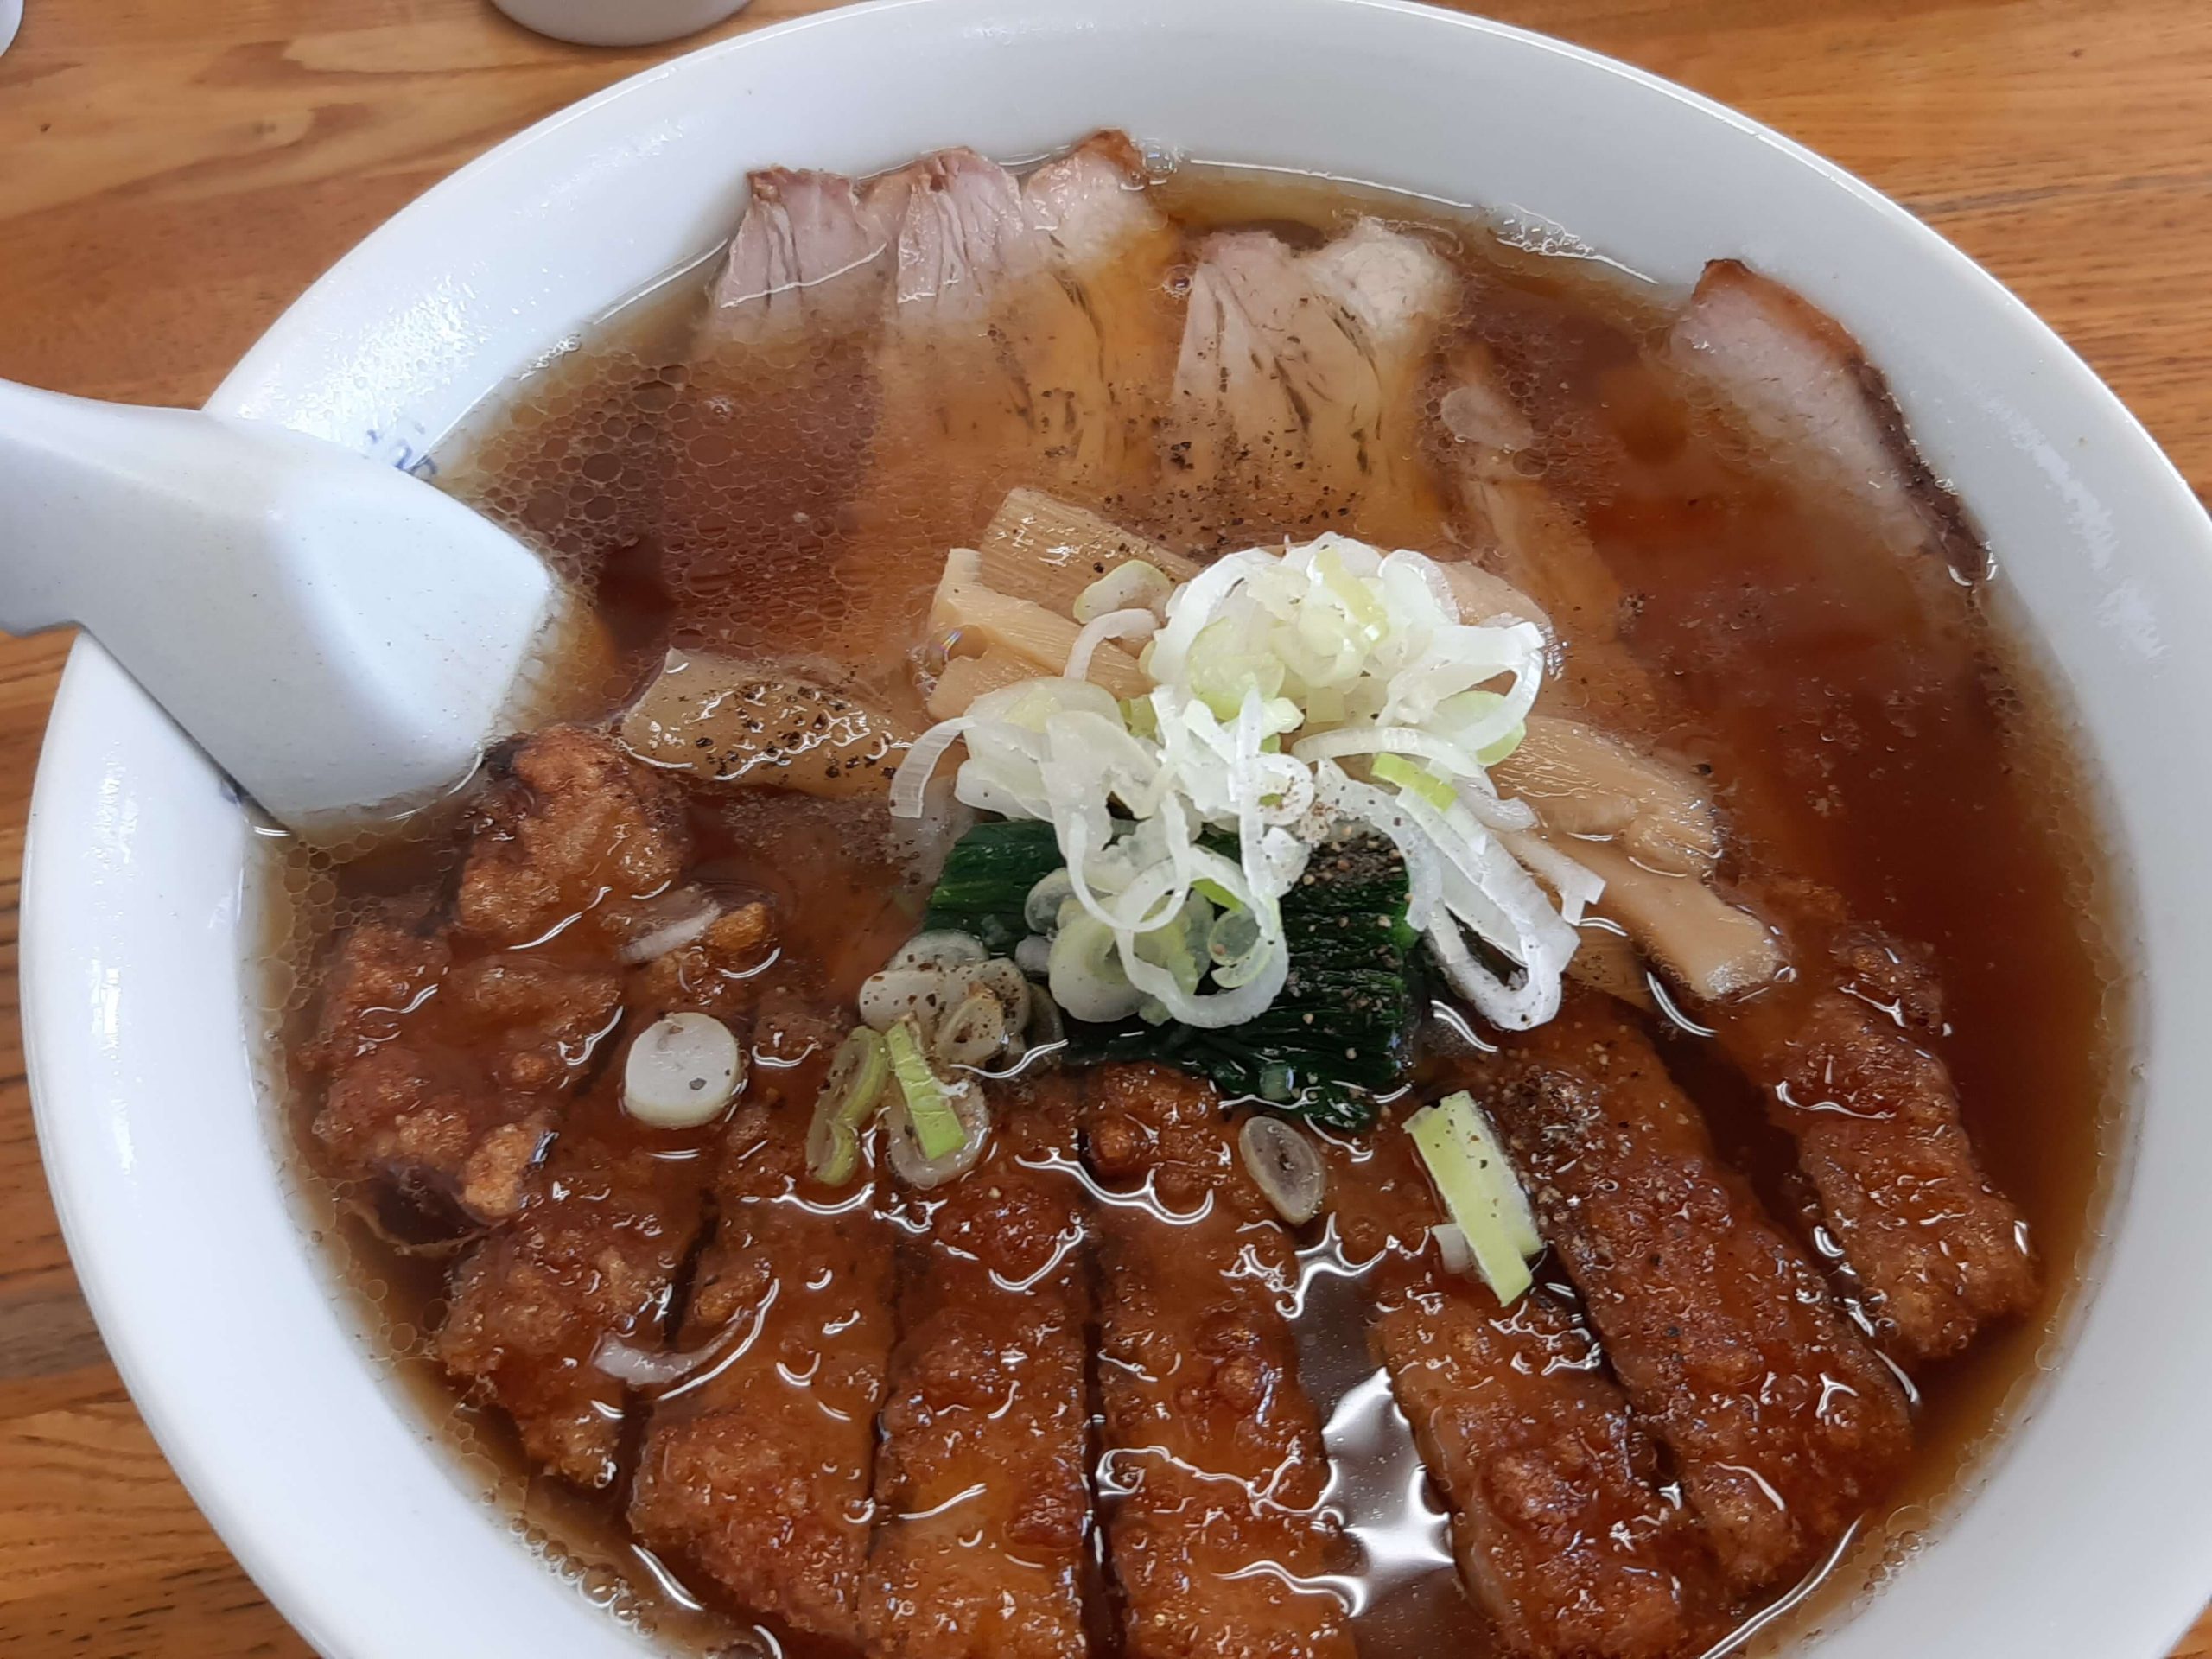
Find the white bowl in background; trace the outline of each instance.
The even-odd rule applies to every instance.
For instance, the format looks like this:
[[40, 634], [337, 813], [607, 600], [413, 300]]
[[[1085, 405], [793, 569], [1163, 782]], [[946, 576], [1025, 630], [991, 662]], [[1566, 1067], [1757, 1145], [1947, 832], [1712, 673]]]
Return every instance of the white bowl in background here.
[[738, 12], [750, 0], [492, 0], [495, 6], [512, 20], [535, 31], [561, 40], [592, 46], [630, 46], [665, 41], [696, 33]]
[[[1205, 158], [1277, 164], [1385, 182], [1563, 227], [1637, 271], [1685, 284], [1709, 256], [1738, 254], [1800, 289], [1853, 329], [1887, 372], [1936, 471], [1955, 480], [1989, 531], [2010, 601], [2057, 669], [2098, 762], [2125, 881], [2140, 902], [2133, 1153], [2088, 1294], [2030, 1410], [1982, 1470], [1980, 1487], [1864, 1611], [1806, 1649], [1825, 1659], [2002, 1653], [2008, 1659], [2156, 1659], [2212, 1589], [2212, 1118], [2201, 1103], [2212, 1066], [2212, 878], [2198, 850], [2212, 804], [2196, 724], [2212, 693], [2212, 525], [2144, 432], [2070, 352], [1995, 283], [1900, 208], [1773, 133], [1696, 97], [1592, 55], [1491, 23], [1380, 0], [912, 0], [796, 22], [663, 66], [541, 124], [452, 177], [370, 238], [285, 315], [217, 391], [212, 408], [284, 422], [404, 463], [578, 325], [727, 233], [749, 167], [779, 162], [865, 172], [952, 142], [1024, 157], [1109, 123]], [[249, 1054], [248, 831], [221, 779], [95, 645], [79, 643], [54, 708], [28, 844], [21, 977], [39, 1131], [73, 1255], [117, 1362], [173, 1465], [251, 1573], [313, 1643], [337, 1659], [637, 1653], [639, 1643], [530, 1557], [379, 1373], [289, 1198]]]

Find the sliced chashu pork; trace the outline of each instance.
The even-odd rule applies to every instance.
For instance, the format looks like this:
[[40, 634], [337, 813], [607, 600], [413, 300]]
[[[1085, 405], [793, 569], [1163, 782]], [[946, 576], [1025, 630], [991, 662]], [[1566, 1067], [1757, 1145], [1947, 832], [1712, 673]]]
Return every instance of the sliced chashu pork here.
[[[1522, 747], [1500, 765], [1499, 783], [1535, 807], [1548, 840], [1607, 882], [1601, 916], [1624, 929], [1677, 982], [1700, 998], [1732, 995], [1769, 982], [1783, 964], [1768, 930], [1756, 918], [1718, 896], [1707, 883], [1720, 851], [1710, 805], [1694, 779], [1599, 728], [1652, 739], [1673, 731], [1681, 721], [1675, 701], [1630, 651], [1624, 631], [1633, 611], [1628, 594], [1576, 515], [1516, 463], [1536, 442], [1530, 423], [1507, 388], [1503, 367], [1486, 343], [1468, 338], [1443, 353], [1440, 458], [1477, 540], [1504, 580], [1554, 619], [1557, 670]], [[1641, 1001], [1637, 976], [1625, 974], [1611, 938], [1587, 931], [1573, 970], [1584, 982]], [[1594, 724], [1560, 718], [1562, 708], [1585, 714]]]
[[842, 513], [861, 485], [879, 414], [872, 353], [888, 284], [890, 235], [849, 179], [833, 174], [772, 169], [752, 175], [747, 207], [714, 280], [669, 412], [658, 530], [660, 581], [671, 601], [672, 628], [696, 645], [733, 653], [823, 653], [843, 635], [850, 598], [836, 575], [843, 548]]
[[[1820, 754], [1840, 721], [1865, 727], [1870, 742], [1910, 741], [1984, 702], [1987, 647], [1975, 613], [1976, 591], [1990, 560], [1963, 505], [1923, 460], [1884, 377], [1844, 327], [1798, 295], [1732, 260], [1710, 264], [1672, 329], [1662, 362], [1720, 410], [1723, 425], [1749, 442], [1742, 469], [1769, 489], [1777, 485], [1802, 524], [1785, 559], [1773, 560], [1738, 626], [1707, 637], [1692, 659], [1670, 665], [1731, 701], [1755, 697], [1759, 735], [1777, 732], [1797, 788], [1814, 787], [1828, 769]], [[1761, 651], [1834, 652], [1836, 674], [1769, 685], [1750, 673]], [[1853, 677], [1869, 683], [1839, 700], [1835, 680]], [[1688, 571], [1677, 589], [1687, 596], [1708, 592]]]
[[[1086, 497], [1121, 485], [1141, 415], [1166, 370], [1165, 275], [1176, 247], [1173, 231], [1146, 195], [1140, 157], [1122, 134], [1100, 134], [1022, 180], [975, 152], [957, 149], [927, 157], [871, 185], [867, 201], [892, 239], [896, 281], [877, 367], [887, 402], [872, 494], [893, 490], [916, 464], [940, 480], [950, 466]], [[962, 527], [970, 537], [982, 526], [979, 516]]]
[[867, 210], [853, 181], [836, 174], [773, 168], [751, 175], [749, 205], [714, 280], [706, 327], [724, 340], [759, 340], [783, 332], [862, 324], [871, 319], [882, 283], [889, 234], [878, 215]]
[[[874, 441], [838, 576], [848, 598], [847, 638], [873, 652], [885, 638], [918, 638], [946, 550], [972, 542], [1013, 486], [1036, 486], [1082, 502], [1109, 505], [1141, 484], [1153, 454], [1145, 411], [1157, 401], [1171, 365], [1175, 321], [1166, 283], [1179, 242], [1148, 198], [1137, 153], [1121, 134], [1101, 134], [1022, 180], [970, 150], [950, 150], [925, 158], [870, 185], [864, 205], [887, 231], [893, 272], [872, 365], [878, 402]], [[918, 706], [893, 712], [924, 718]]]
[[1941, 571], [1971, 582], [1987, 572], [1989, 555], [1955, 496], [1938, 480], [1916, 448], [1884, 376], [1847, 329], [1799, 295], [1732, 259], [1709, 263], [1671, 334], [1668, 352], [1675, 365], [1719, 386], [1754, 437], [1786, 448], [1793, 461], [1813, 466], [1838, 498], [1864, 504], [1893, 550], [1927, 553]]
[[[1052, 245], [1054, 275], [1090, 323], [1096, 339], [1096, 378], [1080, 381], [1094, 407], [1071, 410], [1101, 429], [1090, 448], [1109, 471], [1062, 479], [1087, 495], [1101, 495], [1131, 489], [1152, 464], [1151, 422], [1170, 378], [1182, 313], [1169, 277], [1182, 251], [1179, 234], [1150, 200], [1142, 157], [1124, 134], [1105, 131], [1035, 170], [1023, 181], [1024, 205], [1031, 224]], [[1076, 328], [1077, 343], [1089, 337]]]
[[1417, 447], [1418, 394], [1433, 334], [1457, 301], [1454, 275], [1442, 255], [1416, 238], [1369, 219], [1320, 248], [1301, 252], [1267, 231], [1236, 231], [1209, 238], [1191, 277], [1188, 308], [1166, 429], [1167, 515], [1194, 544], [1247, 545], [1278, 535], [1343, 530], [1389, 545], [1431, 542], [1437, 521]]
[[1629, 596], [1574, 514], [1516, 463], [1537, 441], [1531, 423], [1507, 388], [1503, 369], [1487, 343], [1471, 338], [1455, 342], [1444, 353], [1439, 410], [1443, 465], [1478, 545], [1503, 578], [1543, 606], [1558, 629], [1560, 663], [1555, 684], [1570, 702], [1605, 726], [1656, 737], [1666, 728], [1665, 702], [1628, 649], [1623, 633], [1630, 613]]

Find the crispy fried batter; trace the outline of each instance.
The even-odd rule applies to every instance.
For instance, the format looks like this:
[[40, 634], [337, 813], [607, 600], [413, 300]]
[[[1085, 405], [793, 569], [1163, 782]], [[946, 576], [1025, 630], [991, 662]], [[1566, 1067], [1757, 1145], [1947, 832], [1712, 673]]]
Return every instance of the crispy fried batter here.
[[329, 1072], [399, 1033], [404, 1016], [439, 984], [451, 963], [451, 949], [442, 935], [424, 931], [420, 915], [387, 908], [362, 918], [342, 936], [323, 964], [315, 1035], [302, 1052], [304, 1062], [315, 1072]]
[[347, 1063], [333, 1079], [313, 1126], [336, 1174], [372, 1184], [370, 1214], [396, 1243], [416, 1244], [437, 1243], [518, 1212], [526, 1196], [527, 1177], [550, 1143], [556, 1117], [543, 1100], [442, 1077], [419, 1050], [397, 1039]]
[[651, 1008], [656, 1014], [682, 1011], [704, 1012], [725, 1020], [748, 1008], [760, 987], [760, 972], [774, 943], [774, 928], [768, 905], [756, 900], [721, 913], [696, 941], [646, 961], [632, 973], [626, 999], [632, 1007]]
[[482, 1063], [497, 1087], [532, 1095], [561, 1086], [575, 1078], [599, 1041], [609, 1033], [619, 1014], [620, 986], [614, 975], [561, 965], [517, 955], [502, 954], [475, 958], [450, 970], [440, 995], [448, 1001], [448, 1022]]
[[[1089, 1160], [1100, 1182], [1132, 1197], [1102, 1217], [1101, 1389], [1105, 1445], [1099, 1475], [1114, 1569], [1123, 1593], [1127, 1652], [1141, 1659], [1350, 1659], [1344, 1605], [1319, 1580], [1335, 1567], [1336, 1522], [1321, 1506], [1328, 1471], [1315, 1410], [1297, 1379], [1294, 1344], [1279, 1302], [1294, 1273], [1290, 1242], [1237, 1159], [1232, 1130], [1211, 1089], [1179, 1074], [1148, 1066], [1112, 1066], [1097, 1072], [1089, 1116]], [[1141, 1192], [1169, 1220], [1135, 1206]]]
[[923, 1659], [1076, 1659], [1086, 1650], [1084, 1598], [1091, 1505], [1087, 1478], [1086, 1328], [1091, 1301], [1082, 1249], [1088, 1208], [1072, 1173], [1076, 1090], [1053, 1078], [1025, 1093], [1001, 1095], [994, 1145], [981, 1165], [932, 1200], [908, 1199], [913, 1217], [928, 1230], [908, 1251], [899, 1295], [904, 1335], [893, 1358], [875, 1478], [879, 1521], [871, 1551], [863, 1618], [871, 1653]]
[[624, 905], [658, 893], [678, 878], [690, 849], [681, 789], [671, 779], [629, 760], [607, 735], [578, 728], [555, 727], [536, 734], [514, 751], [504, 776], [487, 790], [461, 880], [456, 907], [461, 929], [492, 944], [514, 948], [543, 939], [570, 920], [587, 935], [607, 931], [618, 938], [627, 924]]
[[1348, 1258], [1367, 1263], [1378, 1302], [1371, 1338], [1433, 1478], [1448, 1500], [1463, 1581], [1506, 1652], [1529, 1659], [1653, 1659], [1691, 1650], [1713, 1633], [1711, 1574], [1688, 1516], [1660, 1487], [1656, 1448], [1600, 1362], [1596, 1338], [1579, 1318], [1539, 1287], [1506, 1310], [1478, 1279], [1444, 1272], [1427, 1236], [1442, 1217], [1402, 1127], [1387, 1122], [1353, 1145], [1328, 1144], [1330, 1208]]
[[418, 1244], [443, 1241], [516, 1213], [557, 1121], [552, 1098], [575, 1083], [616, 1015], [620, 986], [614, 976], [506, 955], [473, 958], [456, 966], [443, 936], [425, 937], [385, 915], [371, 915], [341, 937], [325, 970], [325, 997], [308, 1063], [328, 1078], [313, 1128], [333, 1174], [365, 1184], [365, 1211], [395, 1243]]
[[1721, 1046], [1767, 1099], [1770, 1116], [1796, 1138], [1799, 1164], [1817, 1198], [1821, 1217], [1843, 1252], [1879, 1333], [1910, 1362], [1928, 1362], [1961, 1351], [1985, 1322], [2022, 1312], [2036, 1297], [2038, 1274], [2023, 1216], [1982, 1174], [1963, 1124], [1953, 1082], [1934, 1045], [1941, 1019], [1941, 992], [1925, 955], [1847, 918], [1834, 894], [1804, 882], [1770, 880], [1753, 895], [1783, 928], [1800, 969], [1796, 982], [1743, 1004], [1712, 1011]]
[[805, 1179], [806, 1110], [799, 1105], [748, 1103], [730, 1121], [715, 1178], [718, 1228], [699, 1262], [680, 1344], [727, 1344], [727, 1352], [658, 1397], [627, 1511], [636, 1534], [747, 1611], [806, 1634], [855, 1643], [869, 1529], [876, 1416], [892, 1337], [893, 1234], [872, 1213], [869, 1187], [829, 1193]]
[[1906, 1404], [1893, 1375], [1848, 1328], [1811, 1265], [1764, 1217], [1743, 1184], [1717, 1163], [1703, 1122], [1667, 1077], [1648, 1039], [1611, 1005], [1587, 994], [1571, 995], [1558, 1019], [1501, 1055], [1486, 1098], [1552, 1244], [1576, 1282], [1629, 1399], [1674, 1453], [1687, 1491], [1730, 1581], [1746, 1591], [1784, 1581], [1806, 1569], [1892, 1481], [1910, 1444]]
[[438, 1338], [439, 1359], [475, 1396], [502, 1407], [516, 1420], [527, 1454], [556, 1473], [588, 1488], [612, 1483], [629, 1401], [623, 1384], [593, 1363], [606, 1341], [658, 1350], [670, 1287], [699, 1223], [701, 1194], [689, 1166], [662, 1161], [645, 1147], [621, 1154], [596, 1141], [563, 1136], [547, 1166], [542, 1193], [515, 1222], [478, 1248], [454, 1273], [451, 1312]]

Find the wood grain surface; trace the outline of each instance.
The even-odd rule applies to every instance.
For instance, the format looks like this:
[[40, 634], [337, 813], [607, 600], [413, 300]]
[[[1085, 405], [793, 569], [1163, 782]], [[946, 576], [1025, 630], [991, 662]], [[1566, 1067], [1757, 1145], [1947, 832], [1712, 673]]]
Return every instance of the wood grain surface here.
[[[368, 230], [451, 169], [526, 124], [664, 54], [567, 48], [526, 35], [477, 0], [30, 0], [21, 40], [0, 61], [0, 375], [78, 393], [149, 403], [196, 404], [286, 303]], [[2050, 321], [2144, 419], [2202, 498], [2212, 468], [2212, 3], [2179, 0], [1527, 0], [1493, 13], [1622, 57], [1750, 111], [1871, 180], [1955, 239]], [[32, 769], [66, 640], [0, 641], [0, 1650], [14, 1659], [198, 1659], [309, 1652], [247, 1581], [176, 1484], [121, 1388], [75, 1287], [38, 1164], [13, 1004], [16, 880]], [[817, 9], [805, 0], [760, 0], [728, 32]], [[2212, 1656], [2211, 1618], [2177, 1649], [2177, 1657]]]

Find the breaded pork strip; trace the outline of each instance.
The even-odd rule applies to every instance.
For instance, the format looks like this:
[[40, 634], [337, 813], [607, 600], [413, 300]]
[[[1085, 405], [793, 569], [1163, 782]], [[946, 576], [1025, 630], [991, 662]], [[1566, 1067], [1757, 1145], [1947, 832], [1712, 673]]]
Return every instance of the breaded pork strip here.
[[1925, 957], [1877, 930], [1850, 923], [1833, 893], [1802, 882], [1768, 881], [1753, 889], [1761, 907], [1781, 925], [1801, 969], [1796, 982], [1744, 1004], [1713, 1009], [1713, 1025], [1729, 1058], [1765, 1096], [1770, 1116], [1796, 1138], [1799, 1165], [1817, 1198], [1821, 1217], [1843, 1253], [1879, 1335], [1909, 1362], [1928, 1362], [1961, 1351], [1986, 1322], [2018, 1313], [2034, 1301], [2039, 1279], [2024, 1217], [1981, 1172], [1961, 1118], [1955, 1084], [1934, 1044], [1941, 1022], [1941, 991]]
[[628, 1507], [637, 1535], [744, 1610], [802, 1633], [857, 1643], [870, 1523], [877, 1415], [893, 1332], [893, 1233], [874, 1216], [870, 1184], [830, 1192], [807, 1179], [804, 1147], [810, 1114], [802, 1103], [750, 1102], [735, 1113], [725, 1136], [714, 1185], [718, 1228], [698, 1262], [680, 1344], [686, 1351], [718, 1344], [717, 1357], [658, 1396]]
[[657, 1159], [650, 1147], [616, 1148], [588, 1134], [563, 1133], [542, 1173], [540, 1190], [521, 1216], [479, 1247], [455, 1271], [450, 1290], [451, 1311], [436, 1342], [439, 1361], [478, 1398], [499, 1405], [516, 1421], [527, 1454], [554, 1472], [586, 1488], [604, 1488], [616, 1480], [620, 1445], [636, 1402], [613, 1356], [621, 1350], [649, 1354], [663, 1348], [670, 1290], [700, 1223], [702, 1194], [696, 1165]]
[[588, 955], [594, 946], [625, 944], [637, 927], [632, 906], [676, 881], [691, 854], [682, 789], [668, 774], [638, 764], [604, 733], [575, 727], [552, 727], [534, 735], [499, 764], [480, 799], [455, 903], [460, 931], [493, 946], [512, 949], [544, 945]]
[[1139, 1659], [1346, 1659], [1352, 1651], [1343, 1602], [1320, 1580], [1335, 1567], [1336, 1522], [1321, 1506], [1328, 1471], [1316, 1413], [1298, 1380], [1294, 1338], [1278, 1303], [1294, 1273], [1291, 1243], [1237, 1158], [1234, 1129], [1211, 1087], [1159, 1067], [1116, 1065], [1096, 1072], [1088, 1115], [1090, 1166], [1110, 1195], [1101, 1219], [1100, 1385], [1104, 1434], [1099, 1479], [1113, 1568], [1122, 1590], [1127, 1653]]
[[1056, 1077], [1028, 1089], [995, 1091], [996, 1128], [982, 1163], [937, 1193], [904, 1195], [906, 1214], [924, 1230], [906, 1248], [898, 1294], [902, 1337], [893, 1358], [874, 1481], [878, 1520], [869, 1558], [863, 1617], [870, 1653], [922, 1659], [1077, 1659], [1085, 1651], [1084, 1599], [1092, 1510], [1088, 1476], [1087, 1326], [1091, 1311], [1087, 1254], [1088, 1205], [1074, 1173], [1077, 1090]]
[[1595, 1337], [1576, 1315], [1539, 1286], [1506, 1309], [1478, 1278], [1444, 1271], [1428, 1233], [1443, 1217], [1402, 1125], [1389, 1121], [1352, 1142], [1327, 1145], [1328, 1205], [1347, 1258], [1367, 1267], [1377, 1307], [1370, 1338], [1415, 1436], [1425, 1465], [1451, 1508], [1454, 1548], [1468, 1595], [1492, 1624], [1499, 1649], [1524, 1659], [1651, 1659], [1691, 1650], [1710, 1630], [1711, 1574], [1690, 1517], [1661, 1487], [1656, 1448], [1600, 1362]]
[[340, 938], [326, 966], [315, 1039], [305, 1052], [309, 1069], [326, 1081], [313, 1127], [327, 1169], [355, 1185], [354, 1203], [385, 1236], [405, 1247], [448, 1245], [519, 1212], [560, 1119], [562, 1099], [580, 1083], [619, 1016], [620, 980], [613, 975], [507, 953], [469, 957], [457, 963], [450, 929], [429, 929], [421, 917], [385, 910], [362, 918]]
[[1687, 1492], [1730, 1582], [1745, 1592], [1787, 1580], [1807, 1568], [1891, 1482], [1910, 1446], [1907, 1405], [1893, 1374], [1846, 1324], [1815, 1268], [1765, 1217], [1746, 1187], [1716, 1160], [1703, 1121], [1668, 1077], [1650, 1043], [1615, 1004], [1589, 993], [1570, 995], [1558, 1020], [1513, 1044], [1499, 1059], [1484, 1102], [1502, 1133], [1549, 1243], [1575, 1281], [1628, 1398], [1673, 1453]]

